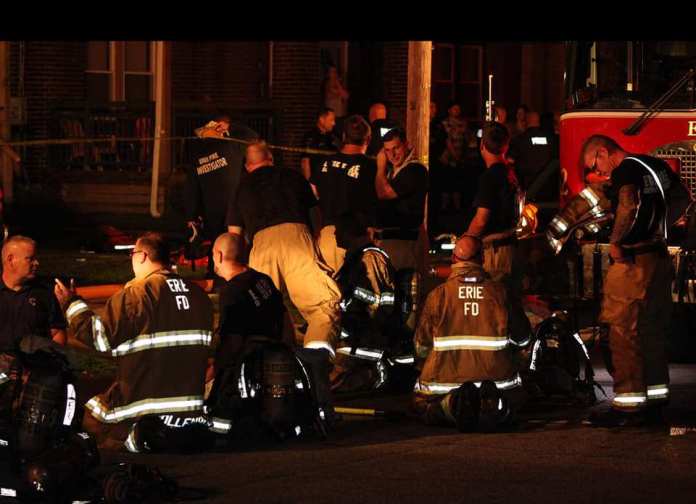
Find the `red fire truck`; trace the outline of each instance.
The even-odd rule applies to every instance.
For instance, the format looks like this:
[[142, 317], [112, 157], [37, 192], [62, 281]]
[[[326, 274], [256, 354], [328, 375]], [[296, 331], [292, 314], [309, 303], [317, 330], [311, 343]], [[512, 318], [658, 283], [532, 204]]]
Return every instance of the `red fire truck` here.
[[583, 189], [587, 179], [580, 152], [583, 141], [593, 134], [603, 134], [615, 139], [626, 151], [649, 154], [665, 159], [680, 176], [690, 190], [692, 197], [696, 197], [696, 111], [695, 94], [696, 42], [570, 42], [566, 44], [566, 71], [564, 77], [566, 93], [566, 112], [560, 116], [560, 158], [562, 178], [565, 182], [562, 203]]

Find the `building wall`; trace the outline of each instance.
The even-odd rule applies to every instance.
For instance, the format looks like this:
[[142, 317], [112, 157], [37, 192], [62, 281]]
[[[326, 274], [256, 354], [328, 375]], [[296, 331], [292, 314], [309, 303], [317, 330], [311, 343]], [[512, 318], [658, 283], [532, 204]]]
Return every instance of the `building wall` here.
[[[276, 143], [291, 146], [301, 146], [302, 136], [314, 125], [316, 112], [322, 104], [321, 87], [322, 79], [320, 46], [318, 42], [273, 42], [273, 76], [272, 99], [273, 108], [276, 115]], [[275, 151], [274, 155], [277, 161], [290, 168], [299, 169], [300, 154]]]
[[196, 42], [174, 41], [172, 45], [172, 94], [174, 102], [206, 102], [222, 104], [228, 107], [241, 108], [255, 107], [268, 100], [268, 73], [269, 43], [256, 41], [246, 42]]
[[400, 42], [387, 42], [383, 44], [383, 74], [384, 98], [388, 106], [388, 118], [406, 127], [406, 122], [408, 83], [408, 41], [402, 41]]

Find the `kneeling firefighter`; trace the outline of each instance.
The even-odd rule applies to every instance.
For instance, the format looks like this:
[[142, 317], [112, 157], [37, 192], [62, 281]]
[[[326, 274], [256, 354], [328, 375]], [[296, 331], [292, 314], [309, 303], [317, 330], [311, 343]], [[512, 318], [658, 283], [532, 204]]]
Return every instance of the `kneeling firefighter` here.
[[462, 431], [482, 430], [489, 431], [511, 423], [513, 412], [523, 403], [524, 393], [513, 350], [529, 344], [524, 322], [515, 320], [515, 310], [509, 310], [505, 285], [492, 279], [482, 268], [481, 243], [476, 237], [464, 236], [458, 242], [454, 252], [452, 272], [447, 281], [433, 290], [428, 296], [415, 336], [416, 357], [422, 370], [414, 391], [414, 407], [425, 423], [433, 425], [455, 425]]
[[[349, 392], [381, 388], [389, 381], [391, 385], [397, 385], [397, 376], [402, 375], [405, 379], [414, 362], [411, 334], [406, 325], [412, 303], [406, 297], [405, 292], [396, 285], [396, 272], [386, 252], [375, 245], [368, 236], [367, 227], [359, 216], [344, 213], [336, 222], [336, 240], [340, 247], [347, 250], [345, 261], [335, 277], [342, 294], [341, 309], [342, 313], [340, 339], [332, 377], [332, 389], [336, 391]], [[414, 383], [412, 375], [409, 387]]]
[[296, 353], [287, 345], [274, 339], [261, 336], [247, 338], [242, 352], [232, 364], [219, 368], [209, 397], [206, 403], [206, 407], [212, 431], [223, 436], [221, 444], [234, 445], [300, 437], [313, 432], [326, 436], [330, 412], [324, 410], [320, 391], [316, 387], [316, 374], [311, 367], [313, 363], [305, 360], [300, 351]]
[[54, 502], [72, 501], [77, 488], [84, 487], [88, 471], [99, 463], [99, 456], [94, 439], [88, 433], [80, 431], [83, 411], [77, 404], [74, 374], [59, 346], [43, 338], [28, 336], [23, 338], [15, 351], [0, 354], [0, 496], [11, 498], [24, 502], [36, 500]]

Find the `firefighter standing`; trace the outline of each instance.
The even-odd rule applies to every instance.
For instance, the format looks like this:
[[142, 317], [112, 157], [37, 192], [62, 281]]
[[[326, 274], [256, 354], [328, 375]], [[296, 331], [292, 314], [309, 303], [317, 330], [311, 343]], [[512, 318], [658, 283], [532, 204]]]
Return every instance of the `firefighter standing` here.
[[671, 284], [674, 274], [672, 262], [666, 248], [667, 212], [670, 192], [679, 182], [665, 162], [652, 157], [627, 153], [611, 138], [599, 134], [588, 138], [583, 147], [583, 158], [585, 165], [611, 178], [612, 207], [615, 217], [610, 240], [611, 263], [604, 282], [604, 293], [600, 321], [609, 324], [609, 343], [615, 396], [608, 411], [591, 415], [590, 420], [594, 425], [612, 427], [639, 425], [652, 420], [660, 420], [661, 408], [669, 399], [669, 378], [665, 344], [665, 337], [671, 314]]
[[321, 212], [322, 226], [318, 240], [318, 245], [322, 258], [335, 275], [342, 265], [346, 251], [336, 244], [335, 228], [336, 218], [345, 213], [361, 214], [368, 219], [368, 226], [374, 227], [375, 223], [377, 197], [375, 192], [374, 183], [376, 172], [375, 162], [364, 154], [370, 140], [371, 128], [360, 115], [354, 115], [347, 118], [343, 127], [343, 145], [338, 153], [325, 157], [322, 162], [316, 164], [310, 178], [314, 192], [318, 195]]
[[203, 290], [168, 270], [169, 250], [163, 237], [156, 233], [146, 233], [138, 239], [131, 253], [131, 260], [135, 278], [107, 301], [103, 315], [96, 315], [81, 298], [77, 297], [72, 286], [68, 287], [56, 279], [55, 295], [66, 310], [66, 317], [77, 339], [116, 358], [118, 365], [117, 380], [108, 391], [89, 400], [85, 406], [92, 416], [85, 416], [84, 429], [94, 434], [101, 446], [114, 449], [124, 443], [129, 450], [136, 451], [132, 426], [136, 420], [147, 415], [159, 415], [166, 427], [176, 428], [206, 421], [202, 414], [205, 373], [212, 334], [213, 313], [211, 302]]
[[[415, 387], [414, 406], [425, 422], [434, 425], [458, 425], [461, 429], [477, 403], [487, 394], [500, 393], [513, 409], [519, 406], [523, 397], [520, 377], [513, 359], [513, 347], [521, 345], [528, 334], [519, 331], [507, 308], [507, 293], [502, 283], [492, 280], [481, 266], [480, 243], [476, 237], [463, 236], [455, 248], [451, 275], [445, 283], [435, 288], [428, 296], [415, 335], [416, 356], [422, 370]], [[492, 391], [490, 383], [483, 389], [482, 382], [493, 382]]]
[[475, 215], [469, 225], [465, 235], [480, 237], [483, 244], [483, 267], [493, 280], [504, 282], [507, 289], [511, 308], [516, 314], [516, 319], [525, 324], [527, 333], [532, 330], [521, 303], [522, 289], [522, 271], [515, 257], [517, 241], [516, 236], [516, 228], [519, 211], [519, 189], [517, 180], [513, 171], [506, 161], [506, 156], [509, 146], [510, 136], [506, 127], [499, 123], [494, 122], [484, 126], [480, 149], [486, 168], [485, 172], [480, 176], [477, 193], [473, 204], [476, 209]]

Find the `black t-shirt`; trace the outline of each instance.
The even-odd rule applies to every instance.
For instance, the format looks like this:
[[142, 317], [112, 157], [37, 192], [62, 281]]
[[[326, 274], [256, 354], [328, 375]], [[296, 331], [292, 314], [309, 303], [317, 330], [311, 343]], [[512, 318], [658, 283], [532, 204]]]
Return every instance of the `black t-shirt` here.
[[[629, 232], [622, 240], [622, 244], [631, 244], [650, 239], [654, 235], [662, 230], [662, 225], [665, 209], [665, 202], [654, 178], [642, 164], [634, 160], [626, 158], [611, 172], [611, 188], [609, 193], [614, 213], [618, 205], [618, 196], [620, 188], [625, 185], [634, 185], [638, 191], [640, 203], [633, 226]], [[644, 155], [632, 155], [628, 157], [634, 157], [648, 164], [658, 177], [668, 200], [672, 189], [680, 185], [679, 179], [666, 162], [660, 159]]]
[[[323, 133], [315, 126], [312, 130], [306, 133], [303, 139], [303, 145], [307, 148], [317, 149], [337, 152], [339, 149], [339, 142], [338, 138], [333, 132]], [[310, 173], [314, 173], [317, 169], [318, 165], [324, 157], [324, 155], [312, 154], [306, 154], [302, 157], [308, 157], [310, 161]]]
[[193, 146], [194, 160], [187, 172], [187, 190], [186, 206], [187, 216], [191, 221], [200, 214], [204, 219], [204, 234], [212, 239], [224, 230], [229, 205], [236, 193], [244, 168], [245, 145], [240, 143], [211, 138], [196, 140]]
[[253, 269], [249, 269], [224, 284], [220, 291], [219, 303], [220, 323], [220, 345], [217, 352], [216, 360], [220, 366], [232, 363], [242, 350], [248, 337], [253, 336], [263, 336], [281, 341], [282, 337], [284, 309], [281, 293], [276, 289], [270, 277]]
[[447, 133], [445, 130], [441, 119], [430, 120], [429, 154], [429, 161], [431, 165], [439, 162], [439, 159], [446, 148], [447, 137]]
[[301, 223], [309, 225], [309, 210], [318, 203], [309, 184], [302, 175], [293, 170], [272, 166], [266, 166], [257, 169], [243, 178], [240, 185], [228, 219], [228, 225], [244, 227], [251, 238], [257, 232], [265, 228], [284, 223]]
[[317, 188], [319, 195], [319, 205], [321, 210], [323, 226], [334, 225], [338, 217], [345, 213], [361, 214], [365, 217], [367, 225], [371, 226], [375, 225], [377, 197], [375, 188], [376, 162], [362, 154], [346, 154], [340, 153], [324, 158], [317, 171], [312, 174], [310, 180]]
[[401, 169], [394, 178], [389, 178], [389, 183], [399, 197], [393, 199], [380, 201], [378, 209], [378, 227], [384, 228], [395, 227], [403, 229], [416, 229], [423, 223], [424, 217], [425, 199], [428, 189], [428, 171], [421, 163], [411, 162]]
[[51, 329], [65, 329], [67, 326], [65, 318], [52, 289], [46, 281], [34, 280], [30, 281], [18, 291], [11, 290], [0, 280], [0, 352], [11, 350], [24, 336], [33, 335], [41, 337], [51, 338]]
[[496, 163], [485, 170], [478, 179], [478, 189], [473, 204], [475, 208], [485, 208], [491, 210], [491, 216], [482, 235], [486, 235], [506, 231], [516, 226], [516, 188], [517, 183], [513, 172], [504, 163]]
[[555, 136], [546, 132], [540, 128], [532, 126], [514, 138], [510, 143], [509, 155], [515, 160], [515, 165], [517, 172], [520, 176], [522, 186], [527, 189], [536, 177], [553, 159], [557, 159], [558, 156]]

